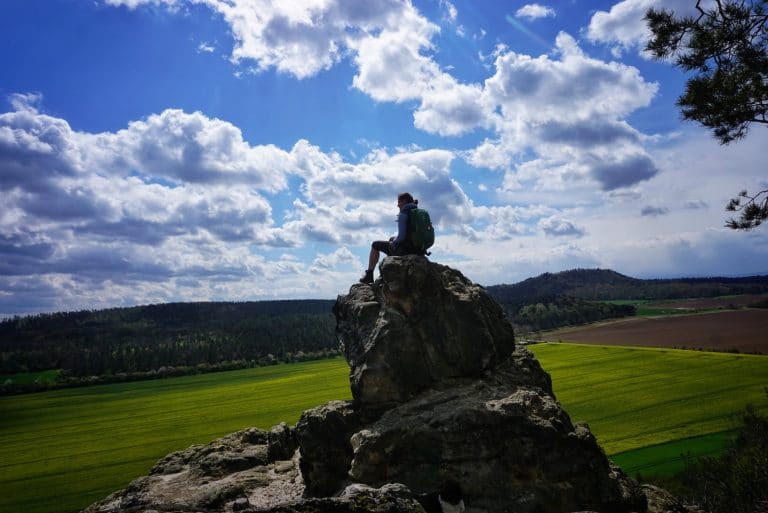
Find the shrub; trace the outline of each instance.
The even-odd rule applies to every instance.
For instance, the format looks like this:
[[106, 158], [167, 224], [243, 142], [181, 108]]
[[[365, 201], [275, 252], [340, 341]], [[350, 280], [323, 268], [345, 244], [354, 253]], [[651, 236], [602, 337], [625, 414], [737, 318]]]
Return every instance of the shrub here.
[[712, 513], [743, 513], [768, 512], [768, 417], [762, 416], [751, 406], [742, 415], [743, 423], [735, 440], [721, 457], [690, 458], [686, 460], [686, 467], [680, 476], [681, 491], [686, 498]]

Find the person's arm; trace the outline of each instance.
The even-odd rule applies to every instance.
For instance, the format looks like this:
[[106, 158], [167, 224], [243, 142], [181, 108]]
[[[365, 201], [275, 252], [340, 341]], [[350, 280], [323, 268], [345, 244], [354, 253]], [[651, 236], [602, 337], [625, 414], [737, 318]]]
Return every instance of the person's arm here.
[[398, 216], [398, 234], [396, 238], [392, 241], [392, 245], [395, 246], [405, 241], [406, 239], [408, 220], [408, 211], [401, 211]]

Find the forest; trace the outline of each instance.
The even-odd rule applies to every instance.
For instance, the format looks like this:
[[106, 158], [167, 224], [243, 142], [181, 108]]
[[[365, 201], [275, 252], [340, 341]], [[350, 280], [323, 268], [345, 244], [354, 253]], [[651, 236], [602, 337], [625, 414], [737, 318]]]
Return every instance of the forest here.
[[[66, 312], [17, 317], [0, 322], [0, 375], [51, 369], [62, 369], [55, 386], [151, 378], [237, 368], [322, 357], [338, 354], [331, 300], [301, 300], [230, 303], [174, 303], [92, 311]], [[34, 384], [22, 385], [3, 384], [5, 392], [34, 390]], [[40, 389], [51, 385], [38, 384]]]
[[568, 296], [550, 296], [536, 299], [503, 305], [508, 314], [513, 321], [518, 338], [523, 337], [532, 332], [554, 329], [559, 327], [585, 324], [607, 319], [624, 317], [635, 315], [637, 309], [632, 305], [620, 305], [594, 301], [590, 301]]

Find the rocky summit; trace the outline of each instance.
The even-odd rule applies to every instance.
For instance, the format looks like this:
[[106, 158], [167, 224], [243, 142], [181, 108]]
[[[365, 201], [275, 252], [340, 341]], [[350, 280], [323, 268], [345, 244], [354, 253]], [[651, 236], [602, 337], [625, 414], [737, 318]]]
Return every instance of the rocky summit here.
[[380, 265], [380, 277], [373, 285], [355, 284], [334, 306], [339, 337], [349, 364], [352, 401], [333, 401], [304, 412], [296, 426], [279, 425], [268, 432], [251, 429], [165, 457], [144, 477], [86, 509], [86, 513], [147, 512], [376, 512], [381, 513], [449, 511], [485, 512], [548, 513], [588, 512], [613, 513], [695, 512], [658, 488], [641, 487], [608, 460], [586, 424], [574, 424], [554, 396], [550, 378], [529, 350], [515, 346], [512, 327], [500, 306], [480, 287], [452, 268], [434, 263], [422, 256], [386, 257]]

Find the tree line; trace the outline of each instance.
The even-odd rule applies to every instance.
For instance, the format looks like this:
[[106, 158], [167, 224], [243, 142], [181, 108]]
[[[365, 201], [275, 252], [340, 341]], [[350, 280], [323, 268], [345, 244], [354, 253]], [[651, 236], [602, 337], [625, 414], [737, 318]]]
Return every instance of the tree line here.
[[560, 327], [591, 323], [603, 320], [635, 315], [637, 309], [632, 305], [620, 305], [608, 303], [590, 301], [568, 296], [552, 296], [541, 298], [535, 301], [504, 305], [506, 311], [515, 328], [517, 338], [524, 338], [532, 332], [555, 329]]
[[233, 303], [176, 303], [92, 311], [64, 312], [13, 318], [0, 322], [0, 373], [5, 375], [54, 369], [63, 369], [58, 380], [77, 384], [81, 381], [93, 381], [92, 376], [100, 376], [107, 380], [142, 379], [164, 375], [228, 369], [337, 354], [338, 344], [335, 334], [335, 321], [331, 313], [332, 301], [306, 300]]

